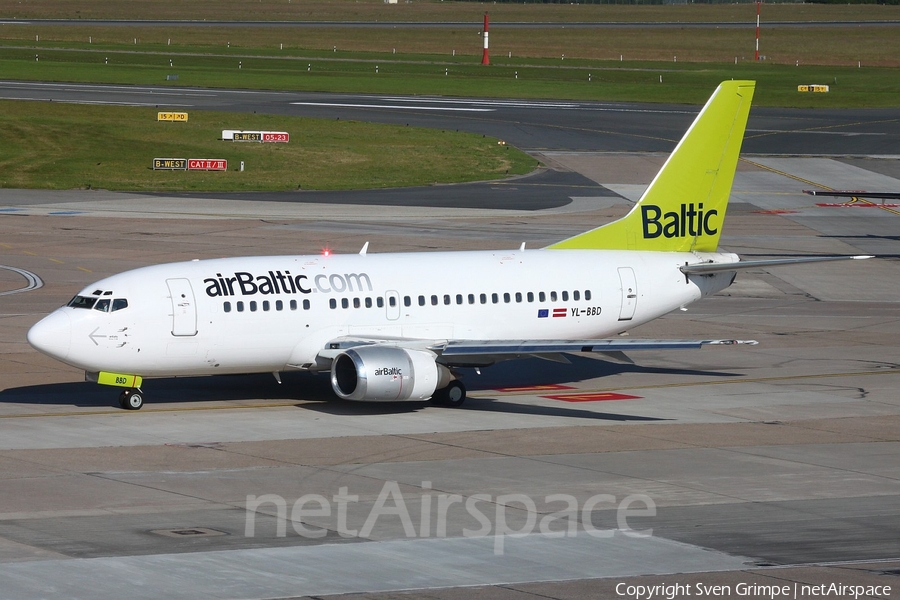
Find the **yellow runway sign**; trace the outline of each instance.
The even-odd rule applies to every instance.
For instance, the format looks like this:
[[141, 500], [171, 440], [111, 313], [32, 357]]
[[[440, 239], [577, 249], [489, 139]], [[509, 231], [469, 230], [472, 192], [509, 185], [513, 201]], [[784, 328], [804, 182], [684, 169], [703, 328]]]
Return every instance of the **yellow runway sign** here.
[[188, 122], [188, 112], [158, 112], [157, 119], [159, 121]]

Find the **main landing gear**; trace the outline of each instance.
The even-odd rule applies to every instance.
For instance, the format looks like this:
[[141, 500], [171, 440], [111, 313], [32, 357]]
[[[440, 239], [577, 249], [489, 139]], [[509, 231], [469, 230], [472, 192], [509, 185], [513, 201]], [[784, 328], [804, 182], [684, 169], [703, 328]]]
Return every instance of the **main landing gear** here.
[[464, 385], [458, 380], [453, 380], [445, 387], [436, 391], [432, 397], [432, 403], [442, 406], [451, 407], [459, 407], [466, 401], [466, 390]]
[[124, 409], [131, 410], [138, 410], [143, 406], [144, 400], [142, 391], [138, 388], [129, 388], [124, 390], [123, 390], [119, 397], [120, 406]]

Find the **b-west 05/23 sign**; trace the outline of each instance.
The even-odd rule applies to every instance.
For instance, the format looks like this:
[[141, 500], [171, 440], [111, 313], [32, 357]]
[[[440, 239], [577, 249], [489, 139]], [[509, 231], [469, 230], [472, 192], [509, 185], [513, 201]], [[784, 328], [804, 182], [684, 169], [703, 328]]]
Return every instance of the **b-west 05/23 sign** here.
[[288, 143], [290, 139], [289, 132], [263, 131], [222, 130], [222, 140], [227, 141], [240, 142], [282, 143]]
[[204, 159], [192, 158], [188, 159], [182, 158], [153, 158], [153, 170], [194, 170], [217, 171], [227, 171], [227, 159]]

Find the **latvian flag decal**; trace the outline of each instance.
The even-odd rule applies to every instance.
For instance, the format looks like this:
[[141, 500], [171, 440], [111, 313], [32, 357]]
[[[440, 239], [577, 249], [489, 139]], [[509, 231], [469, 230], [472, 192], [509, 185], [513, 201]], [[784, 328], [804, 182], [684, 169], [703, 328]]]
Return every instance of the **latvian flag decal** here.
[[567, 312], [567, 308], [554, 308], [552, 314], [553, 318], [560, 317], [566, 317]]
[[[567, 313], [567, 308], [554, 308], [552, 311], [552, 317], [566, 317]], [[538, 318], [546, 318], [551, 316], [549, 309], [538, 309]]]

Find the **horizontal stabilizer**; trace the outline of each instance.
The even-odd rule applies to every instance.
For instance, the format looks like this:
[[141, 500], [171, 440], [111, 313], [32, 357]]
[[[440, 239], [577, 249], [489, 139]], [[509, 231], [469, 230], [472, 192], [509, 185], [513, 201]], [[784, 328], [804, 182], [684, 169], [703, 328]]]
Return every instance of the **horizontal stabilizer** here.
[[806, 194], [816, 196], [841, 197], [852, 197], [883, 199], [900, 199], [900, 192], [869, 192], [861, 190], [833, 191], [807, 190], [802, 190]]
[[747, 269], [817, 262], [825, 262], [847, 260], [863, 260], [875, 257], [871, 255], [858, 255], [852, 256], [807, 257], [753, 261], [744, 261], [725, 263], [704, 263], [685, 265], [679, 268], [683, 273], [700, 275], [734, 271]]

